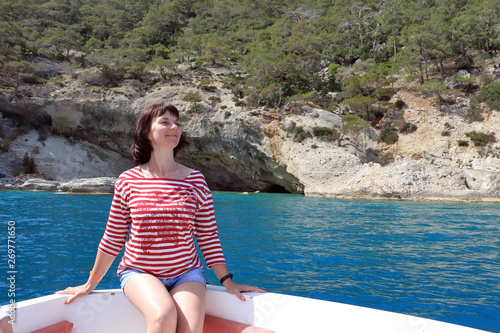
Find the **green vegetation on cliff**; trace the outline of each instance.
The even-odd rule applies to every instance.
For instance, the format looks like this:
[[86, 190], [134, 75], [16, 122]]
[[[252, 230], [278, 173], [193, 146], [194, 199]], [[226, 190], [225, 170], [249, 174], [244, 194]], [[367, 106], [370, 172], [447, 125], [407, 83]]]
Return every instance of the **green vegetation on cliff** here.
[[[395, 74], [403, 73], [423, 84], [423, 90], [437, 95], [441, 103], [444, 85], [430, 79], [430, 73], [438, 73], [441, 81], [452, 71], [477, 68], [483, 60], [496, 55], [500, 49], [500, 2], [491, 0], [459, 0], [451, 2], [414, 0], [364, 0], [358, 1], [332, 0], [257, 0], [253, 1], [229, 0], [0, 0], [0, 88], [16, 93], [20, 85], [43, 83], [47, 79], [33, 61], [38, 56], [61, 62], [69, 62], [73, 68], [98, 68], [81, 74], [85, 82], [91, 85], [114, 86], [126, 79], [138, 80], [147, 83], [170, 80], [178, 74], [176, 64], [189, 61], [196, 70], [201, 64], [235, 66], [249, 75], [241, 82], [231, 85], [236, 96], [250, 105], [266, 104], [276, 108], [294, 96], [307, 96], [313, 102], [327, 109], [336, 109], [340, 103], [365, 120], [374, 121], [378, 112], [394, 93]], [[489, 89], [477, 97], [472, 108], [484, 101], [493, 108], [498, 108], [498, 103], [491, 102], [500, 90], [497, 85], [488, 85]], [[333, 91], [340, 92], [335, 102], [326, 94]], [[468, 79], [465, 90], [470, 91], [472, 79]], [[159, 73], [157, 79], [151, 76], [152, 69]]]

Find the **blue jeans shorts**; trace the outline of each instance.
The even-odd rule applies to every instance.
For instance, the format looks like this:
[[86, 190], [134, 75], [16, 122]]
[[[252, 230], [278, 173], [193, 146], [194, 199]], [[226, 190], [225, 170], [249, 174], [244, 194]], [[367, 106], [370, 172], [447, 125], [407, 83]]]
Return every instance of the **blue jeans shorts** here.
[[[171, 278], [158, 278], [164, 284], [168, 291], [170, 291], [174, 288], [182, 283], [187, 282], [193, 281], [200, 282], [206, 285], [206, 281], [204, 277], [204, 273], [203, 268], [193, 268], [178, 276]], [[134, 277], [145, 272], [135, 269], [125, 269], [120, 275], [121, 288], [123, 290], [127, 282]]]

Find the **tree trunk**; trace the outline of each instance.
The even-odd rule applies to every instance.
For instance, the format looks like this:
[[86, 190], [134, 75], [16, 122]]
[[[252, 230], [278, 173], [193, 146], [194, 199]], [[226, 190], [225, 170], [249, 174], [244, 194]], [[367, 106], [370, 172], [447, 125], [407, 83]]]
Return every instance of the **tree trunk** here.
[[393, 32], [393, 44], [394, 56], [395, 56], [397, 52], [396, 39], [396, 34], [397, 33]]
[[436, 94], [438, 98], [438, 108], [439, 112], [442, 112], [441, 105], [442, 98], [439, 92], [436, 92]]
[[341, 147], [341, 142], [343, 138], [344, 134], [342, 132], [339, 136], [338, 141], [337, 139], [337, 143], [338, 147]]
[[420, 75], [419, 79], [421, 85], [422, 84], [425, 82], [423, 72], [422, 64], [420, 61], [419, 66], [419, 77]]

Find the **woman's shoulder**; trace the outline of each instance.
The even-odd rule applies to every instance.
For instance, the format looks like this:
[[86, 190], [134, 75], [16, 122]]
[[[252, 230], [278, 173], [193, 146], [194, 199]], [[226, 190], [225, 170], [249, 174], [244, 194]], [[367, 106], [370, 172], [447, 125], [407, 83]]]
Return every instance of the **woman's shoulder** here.
[[144, 178], [144, 177], [140, 168], [140, 166], [136, 166], [121, 173], [119, 177], [118, 176], [118, 181], [122, 181], [124, 180], [131, 179]]
[[202, 172], [196, 169], [192, 168], [193, 169], [190, 169], [189, 175], [185, 179], [193, 182], [199, 182], [207, 184], [204, 176]]
[[190, 173], [188, 177], [186, 177], [185, 181], [190, 183], [195, 187], [199, 189], [208, 194], [210, 191], [206, 180], [205, 177], [202, 172], [198, 170], [193, 168]]
[[195, 169], [191, 169], [189, 176], [184, 180], [189, 183], [190, 183], [196, 194], [201, 203], [204, 204], [212, 197], [211, 191], [209, 188], [205, 178], [201, 171]]

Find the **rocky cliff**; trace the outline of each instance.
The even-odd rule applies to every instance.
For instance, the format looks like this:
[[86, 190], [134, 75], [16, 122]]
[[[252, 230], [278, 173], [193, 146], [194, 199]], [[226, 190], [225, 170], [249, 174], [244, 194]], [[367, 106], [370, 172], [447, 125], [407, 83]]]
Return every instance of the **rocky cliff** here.
[[[17, 173], [24, 155], [28, 153], [34, 158], [39, 172], [47, 178], [62, 182], [75, 178], [117, 177], [120, 172], [132, 166], [128, 151], [136, 116], [147, 105], [165, 101], [176, 105], [182, 113], [181, 120], [192, 145], [178, 157], [180, 162], [203, 171], [212, 190], [292, 192], [312, 196], [491, 201], [500, 202], [500, 142], [491, 143], [485, 148], [458, 146], [457, 140], [466, 139], [465, 134], [473, 130], [489, 133], [500, 130], [500, 111], [486, 113], [482, 122], [466, 122], [459, 111], [467, 106], [468, 99], [458, 96], [454, 107], [445, 112], [439, 111], [436, 98], [411, 89], [403, 89], [393, 98], [403, 100], [406, 106], [401, 110], [387, 115], [382, 121], [407, 122], [418, 126], [415, 132], [399, 135], [399, 140], [393, 146], [378, 142], [379, 129], [369, 128], [355, 137], [351, 137], [340, 146], [334, 141], [326, 141], [312, 135], [299, 143], [296, 139], [296, 128], [302, 127], [305, 132], [315, 127], [340, 128], [341, 116], [310, 105], [297, 103], [288, 104], [278, 112], [273, 109], [255, 109], [235, 105], [230, 90], [217, 83], [217, 78], [226, 73], [214, 69], [209, 75], [215, 82], [215, 89], [205, 90], [196, 88], [196, 76], [157, 86], [148, 92], [134, 85], [105, 89], [86, 88], [77, 81], [68, 77], [62, 87], [42, 90], [34, 87], [22, 97], [16, 98], [0, 94], [1, 129], [0, 173], [11, 176]], [[200, 93], [202, 102], [187, 102], [183, 100], [186, 94], [194, 91]]]

